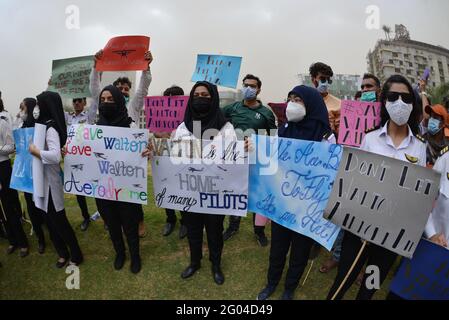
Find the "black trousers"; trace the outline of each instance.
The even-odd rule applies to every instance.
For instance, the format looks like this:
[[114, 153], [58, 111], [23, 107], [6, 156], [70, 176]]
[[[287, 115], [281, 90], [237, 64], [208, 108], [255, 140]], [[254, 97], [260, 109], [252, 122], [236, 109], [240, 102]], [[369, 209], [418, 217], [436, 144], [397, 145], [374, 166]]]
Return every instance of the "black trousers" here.
[[[370, 243], [365, 249], [360, 258], [353, 271], [348, 278], [345, 284], [336, 297], [337, 300], [342, 299], [347, 291], [354, 282], [365, 264], [379, 267], [380, 285], [382, 285], [395, 261], [397, 257], [397, 254], [374, 244]], [[345, 232], [342, 245], [341, 255], [336, 278], [327, 298], [328, 299], [332, 298], [346, 276], [349, 270], [356, 258], [363, 244], [360, 238], [349, 232]], [[368, 289], [366, 286], [366, 280], [369, 275], [365, 273], [361, 286], [357, 295], [356, 300], [370, 300], [377, 290], [375, 289]]]
[[88, 220], [90, 219], [90, 215], [89, 215], [87, 203], [86, 198], [85, 196], [78, 195], [76, 196], [78, 204], [81, 210], [82, 215], [84, 220]]
[[202, 258], [203, 234], [203, 229], [206, 228], [206, 233], [209, 251], [209, 259], [213, 265], [219, 266], [221, 263], [221, 257], [224, 243], [223, 238], [223, 228], [224, 216], [222, 215], [205, 214], [197, 213], [187, 213], [186, 211], [184, 218], [187, 229], [187, 235], [189, 243], [191, 258], [191, 265], [199, 265]]
[[[240, 226], [241, 218], [240, 216], [230, 216], [229, 219], [229, 229], [233, 230], [238, 231]], [[256, 226], [255, 223], [255, 219], [256, 215], [254, 212], [253, 216], [253, 220], [254, 232], [256, 235], [262, 235], [264, 234], [265, 226]]]
[[124, 255], [126, 251], [122, 233], [122, 229], [126, 237], [131, 258], [131, 259], [140, 257], [139, 248], [139, 242], [138, 227], [141, 217], [140, 213], [143, 211], [142, 206], [138, 204], [110, 201], [108, 200], [96, 199], [97, 207], [101, 216], [108, 227], [112, 243], [117, 255]]
[[48, 203], [48, 209], [46, 213], [38, 209], [42, 214], [49, 230], [50, 238], [60, 258], [69, 259], [75, 263], [81, 263], [83, 260], [83, 256], [76, 236], [74, 231], [67, 218], [65, 210], [57, 212], [54, 206], [51, 193], [50, 193]]
[[[165, 209], [166, 215], [167, 216], [166, 223], [175, 224], [177, 219], [175, 210], [169, 209]], [[184, 211], [180, 211], [181, 217], [180, 221], [181, 225], [183, 225], [185, 224], [184, 219], [185, 213]]]
[[5, 228], [6, 220], [1, 204], [0, 205], [0, 237], [7, 238]]
[[45, 244], [45, 239], [44, 232], [42, 227], [44, 222], [44, 218], [43, 214], [45, 214], [37, 208], [35, 206], [34, 202], [32, 198], [32, 194], [27, 193], [23, 193], [26, 201], [27, 207], [27, 211], [33, 227], [33, 230], [37, 237], [40, 244]]
[[268, 275], [268, 285], [273, 286], [277, 286], [281, 279], [286, 260], [287, 254], [290, 248], [290, 254], [289, 265], [286, 278], [285, 287], [286, 290], [293, 291], [298, 287], [299, 282], [308, 263], [309, 257], [314, 241], [309, 238], [284, 227], [272, 221], [271, 224], [272, 237], [270, 251]]
[[144, 214], [143, 207], [142, 205], [138, 205], [138, 209], [136, 206], [136, 210], [138, 211], [139, 220], [138, 221], [139, 223], [144, 221]]
[[0, 194], [0, 198], [5, 216], [6, 219], [5, 226], [8, 239], [11, 246], [23, 248], [28, 248], [28, 241], [25, 233], [23, 229], [21, 218], [22, 214], [19, 197], [17, 191], [9, 188], [12, 171], [10, 159], [6, 161], [0, 162], [0, 181], [1, 187]]

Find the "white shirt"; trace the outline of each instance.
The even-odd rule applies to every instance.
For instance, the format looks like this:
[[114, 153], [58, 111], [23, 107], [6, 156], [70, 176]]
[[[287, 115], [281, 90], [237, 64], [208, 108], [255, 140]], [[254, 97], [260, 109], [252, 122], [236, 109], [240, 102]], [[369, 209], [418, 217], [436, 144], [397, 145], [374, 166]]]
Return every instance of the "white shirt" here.
[[444, 234], [447, 241], [449, 242], [449, 152], [447, 152], [437, 160], [433, 168], [437, 172], [441, 173], [440, 188], [439, 196], [436, 202], [436, 205], [431, 213], [425, 229], [425, 233], [426, 237], [430, 238], [437, 234]]
[[61, 149], [59, 135], [55, 129], [50, 127], [46, 132], [45, 148], [40, 152], [42, 161], [44, 165], [44, 193], [45, 195], [42, 202], [35, 198], [34, 199], [36, 207], [37, 207], [47, 213], [48, 207], [49, 193], [51, 189], [51, 193], [54, 206], [57, 212], [62, 211], [64, 207], [63, 181], [61, 167], [60, 168], [61, 156]]
[[[140, 128], [140, 113], [144, 106], [144, 102], [145, 98], [148, 94], [148, 90], [150, 85], [152, 81], [152, 77], [150, 69], [146, 70], [148, 71], [143, 71], [141, 77], [139, 85], [135, 95], [131, 100], [128, 105], [128, 114], [136, 124]], [[90, 108], [94, 108], [96, 114], [98, 107], [99, 100], [99, 96], [101, 92], [100, 83], [100, 73], [93, 68], [91, 74], [89, 87], [92, 95], [93, 102]]]
[[12, 131], [12, 118], [8, 112], [4, 111], [0, 113], [0, 162], [8, 160], [9, 162], [9, 155], [13, 153], [15, 148], [14, 145], [14, 141]]
[[409, 133], [399, 147], [396, 147], [387, 132], [388, 122], [385, 126], [375, 131], [368, 133], [364, 138], [360, 149], [365, 151], [408, 162], [422, 166], [426, 166], [426, 145], [424, 143], [414, 136], [410, 128], [408, 128]]

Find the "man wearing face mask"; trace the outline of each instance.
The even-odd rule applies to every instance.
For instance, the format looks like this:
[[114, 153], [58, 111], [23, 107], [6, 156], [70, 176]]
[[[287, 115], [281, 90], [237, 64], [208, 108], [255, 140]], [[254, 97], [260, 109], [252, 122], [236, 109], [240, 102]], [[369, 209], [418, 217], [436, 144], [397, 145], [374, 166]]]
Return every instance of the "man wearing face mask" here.
[[365, 102], [377, 102], [380, 95], [381, 88], [381, 84], [379, 79], [375, 76], [372, 74], [366, 73], [368, 74], [364, 74], [363, 79], [361, 86], [362, 93], [361, 96], [360, 101]]
[[[140, 83], [138, 88], [134, 97], [130, 99], [130, 92], [132, 85], [131, 81], [126, 77], [119, 78], [112, 84], [121, 91], [125, 99], [129, 117], [134, 121], [138, 128], [140, 126], [140, 114], [144, 105], [144, 99], [148, 94], [148, 90], [152, 80], [152, 76], [150, 68], [150, 64], [152, 63], [153, 59], [152, 53], [149, 51], [145, 53], [145, 58], [148, 62], [148, 69], [142, 72]], [[99, 97], [100, 91], [100, 83], [101, 73], [95, 70], [95, 66], [93, 67], [90, 85], [90, 90], [93, 96]], [[146, 234], [144, 220], [144, 214], [142, 210], [140, 213], [141, 216], [139, 226], [139, 236], [144, 238]], [[95, 54], [95, 65], [97, 61], [102, 59], [103, 54], [103, 50], [101, 50]]]
[[432, 106], [428, 105], [425, 109], [425, 113], [430, 116], [427, 123], [427, 133], [423, 136], [427, 141], [427, 146], [426, 150], [427, 158], [427, 167], [433, 167], [441, 152], [446, 146], [449, 146], [449, 116], [447, 111], [445, 107], [441, 105], [436, 105]]
[[[261, 103], [257, 98], [261, 91], [262, 81], [257, 77], [248, 73], [243, 80], [243, 92], [244, 100], [224, 107], [223, 111], [226, 117], [240, 134], [238, 134], [239, 140], [250, 136], [249, 129], [256, 133], [260, 130], [264, 130], [266, 134], [270, 134], [270, 130], [276, 130], [275, 117], [272, 111]], [[240, 224], [241, 218], [231, 216], [229, 226], [223, 236], [225, 241], [238, 232]], [[254, 230], [258, 243], [263, 247], [268, 246], [268, 241], [265, 235], [264, 226], [254, 226]], [[255, 214], [254, 216], [254, 224], [255, 222]]]
[[341, 100], [330, 94], [329, 91], [330, 87], [332, 84], [333, 71], [331, 67], [321, 62], [317, 62], [312, 65], [309, 70], [312, 82], [315, 87], [320, 93], [323, 98], [329, 113], [329, 119], [331, 127], [334, 133], [338, 135], [339, 129], [339, 125], [341, 104]]

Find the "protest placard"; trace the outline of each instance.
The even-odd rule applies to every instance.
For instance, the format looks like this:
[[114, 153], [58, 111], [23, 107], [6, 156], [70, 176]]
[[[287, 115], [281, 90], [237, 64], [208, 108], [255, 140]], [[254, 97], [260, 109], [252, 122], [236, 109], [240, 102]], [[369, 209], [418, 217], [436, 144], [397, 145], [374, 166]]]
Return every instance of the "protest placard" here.
[[48, 89], [50, 91], [58, 92], [63, 98], [77, 98], [92, 97], [89, 88], [90, 74], [94, 64], [94, 56], [84, 56], [82, 57], [78, 57], [66, 59], [54, 60], [52, 66], [52, 74]]
[[[324, 246], [327, 250], [331, 250], [339, 232], [340, 228], [323, 218], [323, 213], [332, 190], [332, 185], [338, 170], [341, 157], [343, 151], [341, 146], [324, 142], [314, 142], [274, 137], [258, 136], [253, 135], [252, 140], [257, 148], [252, 154], [250, 169], [249, 194], [249, 211], [258, 213], [287, 228], [311, 238]], [[273, 170], [263, 171], [264, 166], [278, 164]]]
[[123, 36], [110, 39], [109, 41], [103, 50], [103, 55], [100, 60], [97, 61], [96, 66], [96, 71], [139, 71], [148, 69], [148, 61], [145, 60], [144, 55], [149, 50], [150, 38], [145, 36]]
[[439, 189], [440, 174], [432, 170], [406, 162], [345, 146], [340, 170], [334, 184], [331, 197], [325, 211], [325, 217], [363, 239], [406, 257], [412, 257], [422, 235], [423, 231]]
[[241, 67], [242, 57], [199, 54], [197, 57], [197, 62], [195, 70], [192, 77], [192, 82], [203, 81], [207, 81], [216, 85], [232, 88], [236, 88]]
[[340, 126], [338, 140], [339, 144], [351, 146], [360, 147], [367, 130], [379, 126], [381, 122], [380, 112], [381, 108], [381, 104], [378, 102], [363, 102], [347, 100], [343, 100], [341, 103]]
[[33, 157], [29, 151], [29, 144], [33, 141], [34, 133], [34, 128], [25, 128], [19, 129], [13, 131], [14, 140], [16, 148], [16, 154], [15, 158], [11, 177], [10, 188], [20, 191], [32, 194], [33, 192], [33, 180], [32, 167]]
[[165, 132], [172, 133], [183, 121], [185, 112], [189, 98], [188, 96], [154, 96], [152, 97], [146, 97], [145, 102], [145, 110], [147, 127], [152, 133]]
[[141, 156], [148, 143], [148, 130], [104, 126], [82, 125], [73, 125], [68, 129], [67, 152], [64, 163], [64, 192], [79, 195], [114, 201], [118, 201], [142, 204], [147, 204], [147, 163], [148, 159]]
[[422, 239], [419, 244], [415, 252], [413, 259], [403, 259], [401, 265], [392, 282], [390, 289], [392, 292], [404, 299], [411, 300], [449, 300], [449, 250], [426, 240]]

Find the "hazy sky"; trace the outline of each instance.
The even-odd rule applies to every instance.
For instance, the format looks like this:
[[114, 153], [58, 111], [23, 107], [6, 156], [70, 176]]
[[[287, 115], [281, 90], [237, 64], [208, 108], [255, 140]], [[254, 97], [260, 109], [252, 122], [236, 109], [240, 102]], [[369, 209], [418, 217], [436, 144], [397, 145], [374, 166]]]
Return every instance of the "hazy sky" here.
[[[27, 96], [35, 96], [44, 90], [51, 73], [51, 60], [93, 54], [104, 46], [110, 37], [121, 35], [141, 34], [151, 36], [151, 49], [155, 59], [152, 66], [153, 82], [150, 88], [150, 95], [159, 95], [168, 85], [179, 84], [188, 93], [192, 85], [190, 81], [198, 53], [218, 53], [243, 56], [240, 80], [247, 73], [253, 73], [261, 77], [263, 84], [261, 97], [264, 102], [281, 101], [297, 82], [296, 73], [307, 73], [310, 64], [321, 60], [331, 65], [336, 73], [361, 74], [367, 70], [366, 54], [384, 34], [382, 30], [368, 30], [365, 26], [367, 5], [377, 5], [380, 9], [380, 24], [394, 25], [401, 23], [407, 26], [413, 39], [449, 48], [449, 0], [307, 0], [223, 0], [153, 0], [145, 1], [127, 0], [123, 1], [87, 0], [0, 0], [1, 41], [0, 78], [0, 88], [7, 109], [16, 113], [20, 101]], [[66, 7], [72, 4], [80, 8], [80, 30], [70, 30], [66, 28]]]

